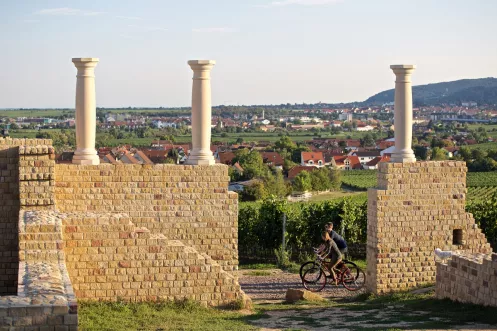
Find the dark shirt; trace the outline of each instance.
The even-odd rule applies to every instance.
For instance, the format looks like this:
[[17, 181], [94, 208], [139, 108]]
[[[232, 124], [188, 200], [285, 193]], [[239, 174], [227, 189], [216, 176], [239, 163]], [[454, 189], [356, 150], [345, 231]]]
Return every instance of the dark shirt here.
[[337, 246], [340, 250], [347, 248], [347, 244], [344, 238], [334, 231], [332, 230], [330, 233], [330, 237], [334, 240]]

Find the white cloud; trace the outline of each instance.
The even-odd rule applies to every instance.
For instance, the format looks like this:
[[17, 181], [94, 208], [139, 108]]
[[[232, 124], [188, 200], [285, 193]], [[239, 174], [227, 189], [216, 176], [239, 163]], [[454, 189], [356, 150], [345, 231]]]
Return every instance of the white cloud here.
[[150, 26], [131, 25], [129, 25], [127, 26], [138, 30], [144, 32], [161, 31], [168, 31], [168, 29], [167, 28]]
[[24, 23], [39, 23], [40, 21], [41, 20], [26, 19], [21, 21]]
[[282, 1], [274, 1], [266, 5], [259, 5], [258, 7], [270, 8], [271, 7], [279, 7], [291, 5], [295, 5], [312, 6], [324, 5], [336, 3], [342, 1], [340, 0], [284, 0]]
[[234, 32], [236, 31], [232, 28], [224, 27], [212, 27], [210, 28], [200, 28], [192, 29], [193, 32], [208, 33], [221, 33], [230, 32]]
[[139, 20], [143, 19], [141, 17], [125, 16], [116, 16], [116, 18], [131, 20]]
[[79, 9], [64, 7], [63, 8], [59, 8], [43, 9], [39, 11], [34, 13], [34, 14], [39, 15], [43, 15], [64, 16], [72, 15], [85, 16], [94, 16], [104, 14], [104, 12], [88, 11]]

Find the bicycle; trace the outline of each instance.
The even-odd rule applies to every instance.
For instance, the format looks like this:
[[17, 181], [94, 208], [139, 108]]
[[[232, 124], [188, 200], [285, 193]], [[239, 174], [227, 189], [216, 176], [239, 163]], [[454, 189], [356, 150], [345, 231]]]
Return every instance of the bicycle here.
[[[318, 249], [314, 249], [317, 258], [313, 261], [309, 261], [303, 264], [302, 265], [299, 272], [304, 288], [313, 292], [319, 292], [325, 287], [328, 279], [335, 280], [329, 268], [329, 262], [325, 262], [325, 258], [321, 257], [318, 252]], [[337, 286], [341, 284], [349, 291], [356, 291], [364, 287], [365, 283], [365, 275], [364, 271], [351, 261], [343, 260], [335, 267], [335, 273], [337, 277], [336, 282]]]

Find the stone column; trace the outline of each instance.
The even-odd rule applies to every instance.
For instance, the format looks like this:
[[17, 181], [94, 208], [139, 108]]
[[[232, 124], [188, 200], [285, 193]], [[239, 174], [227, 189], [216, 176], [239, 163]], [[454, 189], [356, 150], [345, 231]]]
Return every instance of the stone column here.
[[210, 149], [211, 137], [211, 94], [210, 71], [215, 64], [214, 60], [192, 60], [187, 62], [193, 71], [192, 104], [192, 149], [186, 163], [190, 165], [211, 165], [215, 163], [213, 155]]
[[95, 148], [96, 124], [96, 108], [94, 70], [99, 60], [96, 58], [73, 58], [72, 61], [77, 69], [76, 100], [76, 150], [73, 157], [72, 164], [80, 164], [99, 165], [100, 161]]
[[412, 104], [412, 94], [411, 75], [415, 68], [415, 65], [391, 65], [390, 67], [396, 75], [395, 96], [394, 123], [395, 133], [394, 131], [395, 143], [395, 148], [392, 154], [391, 161], [400, 163], [415, 162], [416, 160], [412, 147], [412, 121], [413, 117]]

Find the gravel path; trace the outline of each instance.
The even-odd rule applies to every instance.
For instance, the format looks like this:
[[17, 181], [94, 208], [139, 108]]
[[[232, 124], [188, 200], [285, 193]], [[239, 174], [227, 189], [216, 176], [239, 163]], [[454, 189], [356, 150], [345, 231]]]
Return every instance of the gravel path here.
[[[285, 298], [286, 290], [290, 288], [299, 289], [303, 289], [299, 275], [297, 274], [285, 272], [279, 269], [272, 269], [270, 270], [264, 270], [260, 272], [270, 272], [272, 275], [264, 276], [253, 276], [249, 274], [254, 272], [254, 270], [242, 270], [238, 271], [239, 281], [242, 289], [254, 302], [269, 301], [283, 301]], [[323, 291], [317, 293], [326, 298], [336, 298], [354, 296], [364, 292], [364, 290], [353, 292], [347, 290], [341, 285], [337, 287], [328, 283]]]

